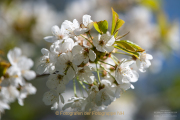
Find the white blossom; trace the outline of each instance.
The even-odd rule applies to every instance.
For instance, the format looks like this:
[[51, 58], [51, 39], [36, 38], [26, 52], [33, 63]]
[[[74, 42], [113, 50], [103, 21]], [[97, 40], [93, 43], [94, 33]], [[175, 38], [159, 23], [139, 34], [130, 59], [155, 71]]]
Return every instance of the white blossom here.
[[82, 97], [73, 97], [69, 99], [67, 103], [63, 106], [62, 110], [64, 110], [68, 108], [70, 108], [74, 110], [75, 111], [81, 111], [85, 108], [83, 108], [83, 103], [85, 99]]
[[77, 68], [76, 65], [73, 64], [72, 59], [73, 61], [73, 56], [71, 52], [66, 52], [68, 53], [62, 53], [58, 58], [58, 60], [56, 64], [56, 70], [62, 75], [64, 75], [66, 72], [66, 76], [67, 75], [69, 80], [73, 79], [75, 77], [75, 73]]
[[55, 67], [56, 59], [56, 55], [49, 51], [48, 49], [42, 48], [41, 51], [43, 55], [40, 60], [40, 64], [37, 69], [38, 74], [48, 73], [52, 73], [55, 72]]
[[111, 36], [107, 34], [100, 35], [100, 33], [98, 36], [94, 37], [93, 42], [93, 43], [97, 50], [101, 52], [106, 52], [104, 51], [108, 52], [112, 52], [114, 48], [113, 45], [115, 41], [115, 40], [114, 36]]
[[28, 96], [26, 95], [35, 94], [37, 90], [36, 89], [31, 83], [27, 83], [21, 88], [19, 97], [18, 98], [18, 102], [22, 107], [24, 105], [23, 100]]
[[19, 48], [15, 48], [11, 50], [10, 50], [7, 55], [9, 61], [11, 65], [6, 71], [5, 76], [1, 76], [1, 80], [0, 89], [1, 89], [0, 94], [0, 112], [3, 112], [5, 108], [6, 109], [10, 109], [9, 104], [13, 102], [17, 99], [18, 99], [19, 104], [22, 105], [24, 104], [23, 101], [27, 96], [27, 95], [36, 93], [36, 88], [31, 84], [26, 82], [26, 81], [34, 79], [36, 76], [35, 72], [29, 69], [34, 65], [32, 64], [34, 64], [32, 60], [24, 56], [22, 56], [21, 49]]
[[84, 64], [85, 62], [85, 64], [89, 62], [89, 60], [94, 61], [96, 57], [96, 55], [94, 51], [90, 49], [83, 47], [79, 46], [81, 45], [78, 45], [74, 46], [74, 47], [72, 51], [73, 55], [74, 55], [73, 62], [74, 64], [79, 65], [83, 62]]
[[88, 83], [91, 84], [94, 82], [95, 77], [92, 72], [92, 68], [89, 67], [89, 66], [86, 66], [82, 67], [78, 67], [77, 74], [79, 78], [80, 81], [83, 81]]
[[132, 85], [130, 84], [132, 83], [123, 83], [118, 85], [114, 88], [116, 88], [115, 93], [116, 98], [118, 98], [122, 95], [120, 94], [123, 94], [123, 92], [129, 89], [129, 87], [130, 89]]
[[[44, 93], [44, 95], [43, 95], [43, 101], [46, 105], [52, 105], [53, 104], [56, 103], [56, 102], [59, 103], [59, 100], [61, 100], [62, 103], [64, 103], [64, 99], [62, 95], [58, 93], [56, 90], [50, 90], [50, 91], [48, 91], [48, 92]], [[60, 99], [59, 99], [60, 98]]]
[[115, 98], [115, 94], [114, 93], [111, 89], [110, 86], [111, 88], [111, 83], [110, 82], [106, 80], [102, 80], [100, 85], [99, 86], [99, 91], [96, 96], [95, 101], [97, 106], [99, 106], [103, 105], [107, 106], [111, 104], [111, 102], [113, 102]]
[[73, 22], [66, 20], [62, 23], [62, 27], [64, 27], [67, 32], [68, 30], [68, 34], [70, 37], [74, 37], [76, 34], [74, 32], [75, 30], [80, 28], [80, 26], [79, 22], [75, 19], [74, 18]]
[[142, 52], [144, 53], [139, 53], [140, 57], [139, 55], [139, 59], [136, 60], [136, 64], [139, 69], [141, 72], [145, 72], [146, 70], [145, 69], [149, 67], [151, 64], [150, 60], [154, 59], [153, 58], [152, 55], [148, 54], [145, 53], [147, 52]]
[[125, 59], [124, 61], [123, 59], [116, 69], [115, 74], [116, 81], [120, 84], [124, 83], [135, 82], [137, 81], [139, 76], [137, 72], [136, 71], [131, 69], [130, 66], [130, 65], [134, 63], [134, 61], [130, 60], [132, 61], [128, 61]]
[[53, 43], [50, 47], [50, 51], [56, 55], [56, 57], [60, 56], [60, 54], [65, 53], [72, 50], [74, 46], [74, 41], [70, 38], [66, 38], [68, 39], [60, 40], [59, 40]]
[[50, 74], [50, 75], [47, 82], [46, 83], [47, 87], [50, 89], [56, 89], [57, 87], [57, 92], [59, 93], [63, 93], [66, 87], [66, 85], [69, 81], [70, 80], [66, 77], [68, 76], [63, 76], [59, 74]]
[[9, 69], [9, 75], [11, 70], [13, 74], [16, 70], [17, 75], [20, 76], [22, 75], [24, 77], [28, 80], [30, 80], [34, 79], [36, 75], [34, 71], [28, 69], [32, 68], [32, 67], [34, 64], [32, 60], [26, 57], [21, 55], [21, 49], [19, 48], [14, 48], [14, 49], [9, 51], [7, 55], [8, 56], [8, 60], [9, 60], [12, 66]]
[[91, 16], [89, 15], [84, 15], [82, 19], [83, 23], [81, 23], [79, 28], [75, 29], [74, 33], [76, 34], [74, 35], [79, 35], [89, 31], [89, 29], [90, 31], [93, 26], [93, 21], [91, 20]]
[[60, 29], [57, 25], [55, 25], [51, 28], [52, 34], [55, 36], [50, 36], [44, 37], [44, 39], [45, 41], [53, 43], [54, 42], [58, 40], [62, 40], [68, 38], [68, 33], [62, 25]]

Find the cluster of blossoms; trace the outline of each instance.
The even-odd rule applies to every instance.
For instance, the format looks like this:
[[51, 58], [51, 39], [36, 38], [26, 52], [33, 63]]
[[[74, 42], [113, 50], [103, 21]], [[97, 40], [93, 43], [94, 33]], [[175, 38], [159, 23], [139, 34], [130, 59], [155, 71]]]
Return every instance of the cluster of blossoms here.
[[[152, 55], [148, 54], [137, 45], [129, 41], [121, 40], [122, 36], [117, 36], [117, 31], [115, 28], [121, 24], [122, 20], [118, 19], [116, 21], [116, 27], [112, 28], [114, 32], [113, 34], [108, 32], [103, 27], [104, 27], [107, 21], [93, 22], [90, 15], [84, 15], [82, 18], [82, 23], [80, 23], [74, 18], [73, 22], [66, 20], [63, 22], [60, 28], [56, 25], [51, 28], [53, 36], [48, 36], [43, 39], [46, 41], [52, 43], [49, 50], [44, 48], [43, 47], [41, 51], [43, 55], [40, 60], [40, 64], [37, 69], [38, 74], [49, 74], [48, 82], [47, 80], [46, 85], [50, 90], [43, 95], [43, 100], [46, 105], [52, 105], [51, 109], [55, 110], [59, 107], [60, 101], [65, 105], [61, 108], [64, 110], [68, 108], [78, 111], [82, 111], [103, 110], [114, 101], [121, 96], [122, 93], [130, 88], [134, 88], [132, 83], [137, 81], [139, 76], [137, 72], [131, 68], [131, 65], [136, 63], [138, 68], [141, 72], [145, 72], [146, 70], [151, 64], [150, 60], [152, 59]], [[65, 103], [65, 101], [62, 94], [65, 92], [66, 86], [73, 79], [74, 91], [74, 96]], [[133, 57], [129, 59], [124, 58], [120, 60], [115, 56], [115, 52], [117, 54], [118, 49], [123, 50]], [[77, 95], [76, 90], [76, 84], [75, 80], [81, 85], [80, 87], [84, 88], [87, 93], [87, 96], [82, 95]], [[93, 27], [93, 25], [100, 34], [94, 37], [92, 37], [90, 32]], [[113, 11], [114, 16], [117, 18], [117, 14]], [[139, 50], [134, 51], [136, 48]], [[99, 25], [98, 27], [94, 24]]]
[[[10, 108], [9, 104], [13, 102], [17, 99], [19, 104], [22, 106], [24, 105], [23, 101], [28, 95], [37, 93], [36, 92], [36, 88], [32, 85], [33, 84], [26, 82], [33, 79], [36, 77], [36, 73], [30, 69], [33, 65], [34, 64], [32, 60], [26, 57], [21, 54], [21, 49], [19, 48], [14, 48], [8, 52], [7, 57], [10, 63], [11, 64], [1, 62], [0, 68], [1, 66], [1, 72], [4, 71], [4, 75], [3, 73], [0, 77], [0, 113], [4, 112], [4, 109], [10, 109]], [[4, 65], [4, 69], [3, 67]]]

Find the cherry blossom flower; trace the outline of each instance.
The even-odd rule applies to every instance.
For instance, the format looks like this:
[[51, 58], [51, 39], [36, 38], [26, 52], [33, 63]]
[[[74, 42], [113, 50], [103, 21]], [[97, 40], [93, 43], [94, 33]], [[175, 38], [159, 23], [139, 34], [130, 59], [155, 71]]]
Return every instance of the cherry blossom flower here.
[[95, 101], [97, 106], [99, 106], [103, 105], [107, 106], [111, 104], [111, 102], [113, 102], [115, 98], [115, 94], [113, 92], [110, 88], [111, 84], [110, 82], [106, 80], [102, 80], [100, 85], [99, 86], [99, 91], [96, 96]]
[[91, 20], [91, 16], [89, 15], [84, 15], [82, 19], [83, 23], [81, 23], [79, 28], [75, 29], [74, 33], [77, 35], [84, 34], [86, 32], [87, 32], [92, 29], [93, 25], [93, 21]]
[[101, 52], [106, 52], [104, 51], [109, 52], [113, 51], [114, 47], [112, 45], [114, 44], [115, 40], [114, 36], [111, 36], [107, 34], [100, 35], [100, 34], [96, 37], [94, 37], [93, 42], [93, 43], [97, 50]]
[[85, 63], [89, 62], [89, 60], [94, 61], [96, 57], [96, 55], [94, 51], [90, 49], [83, 47], [79, 46], [81, 45], [76, 45], [75, 47], [74, 45], [72, 52], [74, 56], [73, 61], [74, 64], [79, 65], [83, 62], [83, 63], [87, 64]]
[[74, 18], [73, 22], [66, 20], [62, 23], [62, 27], [64, 27], [67, 32], [68, 30], [68, 34], [70, 37], [74, 37], [76, 35], [74, 31], [75, 31], [75, 30], [80, 28], [80, 26], [79, 22], [75, 19]]
[[125, 59], [121, 61], [121, 62], [116, 69], [115, 74], [116, 81], [120, 84], [124, 83], [135, 82], [137, 81], [139, 76], [137, 72], [136, 71], [131, 69], [130, 66], [131, 65], [135, 62], [131, 60], [132, 61], [128, 61]]
[[64, 110], [68, 108], [70, 108], [74, 110], [75, 111], [82, 111], [83, 110], [83, 106], [82, 106], [85, 99], [81, 97], [73, 97], [69, 99], [67, 103], [63, 106], [62, 110]]
[[88, 82], [86, 83], [92, 84], [94, 81], [95, 77], [92, 72], [92, 68], [88, 67], [90, 66], [85, 66], [83, 67], [78, 67], [77, 74], [79, 76], [79, 80], [84, 82]]
[[18, 98], [18, 102], [22, 107], [24, 105], [23, 101], [27, 96], [31, 94], [35, 94], [37, 90], [36, 89], [31, 83], [27, 83], [21, 88], [20, 93], [20, 94]]
[[63, 26], [61, 26], [61, 30], [57, 25], [54, 25], [51, 30], [53, 35], [55, 36], [50, 36], [44, 37], [44, 39], [45, 41], [53, 43], [54, 42], [58, 40], [61, 40], [69, 38], [68, 37], [68, 30], [67, 32]]
[[[44, 95], [43, 95], [43, 100], [46, 105], [53, 105], [54, 103], [56, 103], [56, 102], [59, 103], [59, 100], [61, 100], [62, 103], [64, 103], [64, 99], [63, 96], [61, 94], [58, 94], [58, 92], [56, 90], [51, 90], [45, 93], [44, 93]], [[59, 99], [60, 98], [60, 99]]]
[[148, 54], [145, 53], [147, 52], [142, 52], [144, 53], [140, 53], [139, 59], [136, 60], [136, 64], [139, 69], [141, 72], [145, 72], [146, 70], [145, 69], [149, 67], [151, 64], [150, 60], [154, 59], [153, 58], [152, 55]]
[[41, 51], [43, 55], [43, 57], [41, 57], [40, 64], [37, 69], [37, 73], [40, 74], [47, 73], [51, 73], [55, 72], [55, 68], [56, 58], [55, 53], [54, 55], [52, 51], [51, 53], [48, 49], [42, 48]]
[[72, 59], [73, 61], [73, 56], [71, 52], [66, 52], [68, 53], [62, 53], [58, 58], [58, 60], [56, 64], [56, 70], [62, 75], [64, 75], [65, 71], [67, 76], [68, 76], [69, 80], [73, 79], [75, 77], [75, 73], [77, 68], [76, 65], [73, 64]]

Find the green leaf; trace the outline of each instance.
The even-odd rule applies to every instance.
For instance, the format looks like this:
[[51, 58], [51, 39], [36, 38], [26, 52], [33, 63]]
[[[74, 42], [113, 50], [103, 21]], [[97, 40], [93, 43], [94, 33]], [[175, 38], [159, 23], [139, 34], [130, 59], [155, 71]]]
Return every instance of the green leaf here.
[[114, 47], [128, 53], [137, 57], [139, 56], [139, 53], [137, 52], [142, 52], [145, 50], [141, 48], [141, 47], [134, 43], [128, 40], [121, 40], [119, 41], [115, 41], [115, 45], [116, 44]]
[[112, 10], [112, 22], [111, 35], [115, 34], [115, 38], [118, 33], [118, 31], [120, 28], [125, 22], [123, 20], [119, 19], [119, 17], [117, 13], [113, 10], [113, 7]]
[[108, 23], [105, 19], [104, 21], [94, 22], [94, 28], [101, 34], [105, 34], [107, 32], [108, 28]]
[[139, 53], [138, 52], [134, 52], [130, 51], [127, 49], [125, 49], [125, 48], [118, 45], [114, 45], [114, 48], [120, 49], [121, 50], [132, 55], [133, 55], [138, 58], [139, 57]]
[[141, 52], [145, 51], [145, 50], [141, 48], [141, 47], [134, 43], [128, 40], [119, 40], [121, 41], [117, 41], [114, 43], [124, 48], [130, 50], [128, 51], [137, 52]]

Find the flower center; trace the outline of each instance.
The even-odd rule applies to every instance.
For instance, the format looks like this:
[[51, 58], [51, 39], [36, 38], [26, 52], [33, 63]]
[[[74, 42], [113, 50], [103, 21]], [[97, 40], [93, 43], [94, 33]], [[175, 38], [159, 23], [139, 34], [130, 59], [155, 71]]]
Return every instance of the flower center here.
[[104, 45], [104, 41], [102, 40], [100, 40], [99, 43], [100, 46], [103, 46]]
[[90, 51], [86, 48], [85, 47], [83, 54], [86, 58], [87, 57], [89, 52]]
[[84, 73], [85, 71], [86, 70], [83, 69], [79, 70], [79, 73]]
[[58, 75], [57, 77], [60, 81], [63, 77], [62, 75]]
[[59, 35], [59, 37], [58, 35], [59, 39], [63, 39], [63, 35]]
[[46, 60], [46, 63], [49, 63], [50, 61], [48, 57]]
[[71, 66], [71, 61], [69, 61], [65, 64], [68, 66]]
[[80, 25], [81, 28], [86, 28], [84, 24], [82, 22]]

